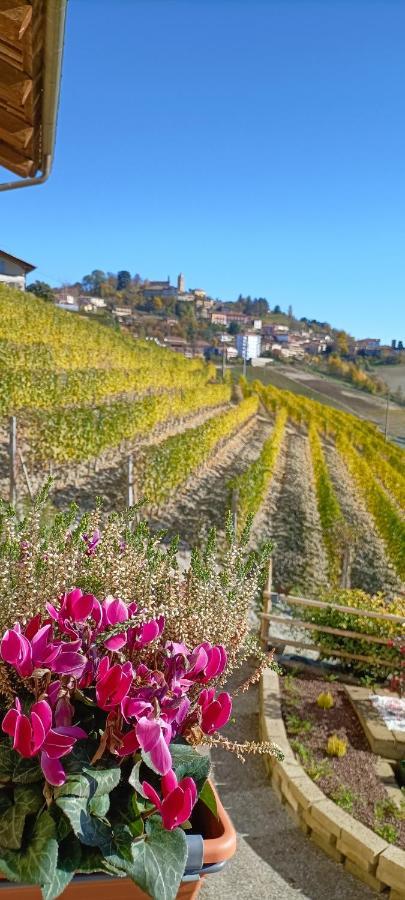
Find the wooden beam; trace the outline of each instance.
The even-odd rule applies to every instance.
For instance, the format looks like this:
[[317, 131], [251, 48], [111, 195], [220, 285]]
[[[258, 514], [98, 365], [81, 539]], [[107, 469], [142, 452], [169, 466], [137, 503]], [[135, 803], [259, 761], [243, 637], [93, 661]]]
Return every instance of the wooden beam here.
[[388, 646], [388, 639], [377, 637], [352, 631], [312, 623], [299, 619], [285, 617], [272, 614], [262, 614], [262, 618], [266, 619], [287, 625], [291, 627], [299, 626], [306, 629], [316, 631], [327, 633], [348, 638], [361, 640], [370, 643], [376, 643]]
[[33, 134], [33, 127], [25, 123], [20, 119], [14, 115], [4, 111], [0, 111], [0, 140], [17, 150], [25, 150]]
[[5, 40], [16, 41], [20, 41], [31, 21], [32, 15], [32, 5], [22, 2], [12, 2], [12, 0], [0, 0], [0, 33]]
[[0, 96], [12, 105], [20, 105], [25, 103], [32, 89], [32, 79], [19, 72], [12, 66], [5, 62], [0, 61]]
[[287, 646], [294, 646], [299, 648], [313, 651], [317, 651], [327, 658], [332, 658], [336, 657], [361, 661], [380, 666], [388, 670], [396, 669], [395, 663], [386, 663], [374, 657], [358, 654], [354, 654], [344, 651], [336, 650], [330, 651], [315, 644], [310, 644], [305, 642], [268, 635], [268, 641], [271, 646], [278, 643]]
[[0, 142], [0, 165], [23, 177], [30, 177], [34, 175], [36, 170], [36, 165], [33, 159], [27, 158], [1, 141]]
[[357, 608], [315, 600], [299, 597], [292, 595], [286, 595], [273, 593], [272, 597], [280, 600], [290, 605], [297, 605], [317, 608], [330, 609], [341, 612], [359, 616], [366, 618], [376, 618], [397, 623], [405, 627], [405, 617], [387, 613], [382, 613], [374, 611], [362, 610]]

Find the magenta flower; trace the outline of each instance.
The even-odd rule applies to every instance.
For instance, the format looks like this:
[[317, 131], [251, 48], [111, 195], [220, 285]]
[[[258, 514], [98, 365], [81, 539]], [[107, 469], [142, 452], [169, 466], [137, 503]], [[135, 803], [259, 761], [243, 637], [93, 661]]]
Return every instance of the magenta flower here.
[[[128, 606], [120, 599], [109, 596], [104, 601], [102, 605], [102, 615], [101, 628], [104, 630], [111, 626], [127, 621], [129, 617]], [[104, 643], [107, 649], [114, 651], [121, 649], [127, 642], [127, 635], [123, 633], [107, 639]]]
[[207, 641], [195, 648], [189, 658], [190, 667], [187, 673], [186, 677], [203, 683], [207, 682], [215, 677], [219, 677], [225, 669], [227, 661], [227, 655], [225, 649], [222, 645], [212, 645]]
[[138, 721], [135, 728], [136, 736], [140, 746], [144, 752], [148, 752], [153, 766], [160, 774], [164, 775], [171, 769], [172, 761], [170, 751], [168, 746], [172, 735], [172, 730], [170, 725], [161, 718], [150, 718], [143, 716]]
[[87, 546], [86, 553], [88, 556], [92, 556], [97, 546], [101, 539], [101, 535], [99, 529], [95, 529], [95, 530], [91, 536], [87, 534], [83, 534], [83, 540]]
[[57, 622], [62, 629], [76, 636], [76, 631], [72, 629], [71, 623], [84, 623], [90, 618], [94, 619], [97, 626], [100, 623], [102, 614], [100, 603], [94, 595], [83, 593], [80, 588], [75, 588], [67, 594], [62, 595], [60, 608], [57, 610], [53, 604], [47, 603], [46, 608], [51, 617]]
[[197, 789], [195, 783], [191, 777], [185, 777], [178, 783], [174, 771], [170, 769], [161, 779], [161, 788], [163, 799], [162, 801], [155, 790], [148, 782], [144, 781], [142, 787], [144, 794], [155, 806], [161, 815], [164, 828], [168, 830], [172, 830], [187, 821], [190, 817], [193, 808], [197, 799]]
[[109, 710], [120, 705], [128, 693], [133, 679], [133, 671], [131, 663], [127, 662], [122, 665], [117, 663], [111, 667], [107, 655], [100, 662], [98, 669], [96, 683], [96, 692], [97, 702], [100, 708], [104, 710]]
[[157, 619], [146, 622], [129, 629], [128, 634], [128, 645], [131, 651], [140, 650], [146, 645], [158, 638], [163, 632], [165, 625], [165, 617], [161, 614]]
[[15, 707], [9, 710], [3, 719], [2, 730], [13, 739], [13, 747], [23, 758], [30, 758], [40, 752], [41, 767], [47, 781], [54, 785], [64, 784], [65, 778], [65, 773], [59, 759], [71, 751], [77, 739], [88, 737], [85, 731], [77, 726], [61, 727], [52, 728], [52, 713], [51, 708], [45, 700], [33, 704], [29, 716], [25, 715], [22, 711], [20, 700], [16, 698]]
[[232, 700], [230, 696], [227, 692], [221, 692], [215, 700], [215, 689], [203, 690], [198, 698], [198, 702], [201, 708], [201, 728], [205, 734], [211, 734], [226, 724], [229, 720], [232, 709]]
[[13, 628], [6, 631], [1, 641], [0, 650], [1, 656], [3, 660], [13, 666], [21, 677], [26, 677], [32, 674], [33, 669], [32, 660], [32, 655], [30, 642], [21, 633], [21, 628], [18, 622]]

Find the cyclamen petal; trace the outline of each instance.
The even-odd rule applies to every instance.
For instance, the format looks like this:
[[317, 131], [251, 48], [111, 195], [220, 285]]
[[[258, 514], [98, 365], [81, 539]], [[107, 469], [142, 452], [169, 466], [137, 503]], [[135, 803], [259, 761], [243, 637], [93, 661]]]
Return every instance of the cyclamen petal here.
[[26, 677], [32, 674], [33, 668], [31, 646], [28, 640], [20, 632], [20, 626], [16, 625], [14, 628], [6, 631], [1, 641], [0, 648], [0, 652], [3, 660], [16, 668], [21, 677]]
[[61, 786], [66, 781], [66, 775], [62, 765], [58, 759], [49, 757], [46, 752], [42, 752], [40, 760], [41, 767], [46, 780], [50, 784], [54, 786]]
[[136, 732], [140, 745], [145, 752], [149, 752], [155, 746], [161, 735], [161, 728], [158, 722], [155, 720], [142, 717], [138, 722], [136, 726]]
[[162, 734], [159, 739], [152, 749], [149, 752], [151, 761], [154, 767], [160, 774], [165, 775], [171, 768], [172, 764], [172, 760], [169, 748]]

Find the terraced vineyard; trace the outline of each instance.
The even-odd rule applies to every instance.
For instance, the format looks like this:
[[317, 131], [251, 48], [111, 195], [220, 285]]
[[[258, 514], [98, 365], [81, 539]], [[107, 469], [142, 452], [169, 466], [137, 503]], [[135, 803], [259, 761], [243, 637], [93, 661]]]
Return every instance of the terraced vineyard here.
[[405, 527], [403, 514], [405, 493], [404, 451], [385, 441], [375, 425], [302, 396], [257, 382], [240, 381], [242, 390], [216, 380], [215, 369], [201, 360], [187, 360], [150, 342], [138, 341], [82, 318], [59, 310], [35, 298], [3, 289], [0, 293], [0, 494], [8, 496], [8, 417], [17, 417], [17, 482], [19, 497], [38, 486], [51, 470], [55, 478], [52, 502], [61, 509], [73, 498], [84, 508], [93, 506], [97, 495], [103, 496], [107, 507], [123, 507], [128, 497], [128, 457], [133, 461], [134, 499], [145, 498], [145, 511], [155, 527], [164, 526], [171, 533], [178, 533], [187, 546], [196, 541], [199, 532], [214, 524], [221, 530], [232, 498], [239, 534], [252, 518], [252, 545], [270, 537], [274, 540], [274, 580], [279, 590], [311, 593], [344, 583], [372, 592], [382, 590], [392, 596], [400, 590], [405, 577]]

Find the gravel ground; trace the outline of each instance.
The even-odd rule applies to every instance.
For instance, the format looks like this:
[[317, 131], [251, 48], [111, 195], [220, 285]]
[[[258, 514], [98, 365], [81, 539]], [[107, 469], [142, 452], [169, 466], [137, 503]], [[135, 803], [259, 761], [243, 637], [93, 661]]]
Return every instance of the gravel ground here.
[[384, 544], [375, 527], [374, 523], [353, 483], [352, 479], [336, 449], [331, 444], [325, 444], [325, 452], [330, 474], [344, 517], [361, 537], [354, 545], [354, 555], [351, 573], [351, 588], [360, 588], [370, 593], [374, 593], [380, 590], [394, 593], [401, 588], [401, 583], [386, 555]]
[[[288, 681], [284, 678], [280, 679], [282, 690], [282, 711], [290, 741], [297, 740], [308, 749], [315, 760], [326, 765], [325, 773], [318, 778], [317, 783], [321, 790], [332, 799], [335, 792], [343, 789], [349, 789], [353, 801], [352, 815], [372, 830], [375, 824], [375, 804], [379, 801], [389, 801], [389, 794], [377, 774], [375, 767], [376, 757], [371, 751], [365, 734], [357, 716], [342, 686], [317, 678], [303, 678], [295, 677]], [[347, 753], [339, 758], [328, 757], [326, 753], [327, 738], [333, 733], [347, 742]], [[385, 813], [379, 824], [388, 824], [395, 828], [398, 834], [397, 845], [405, 848], [405, 822], [391, 815], [389, 809], [385, 808]], [[301, 720], [311, 723], [311, 730], [301, 734], [293, 733], [295, 722], [288, 721], [291, 715], [298, 715]], [[321, 692], [331, 693], [334, 699], [334, 706], [327, 710], [319, 708], [315, 702]]]
[[270, 535], [274, 540], [276, 545], [273, 557], [274, 564], [273, 571], [275, 589], [287, 593], [296, 588], [307, 596], [327, 586], [327, 559], [323, 543], [312, 470], [308, 440], [300, 431], [289, 429], [288, 436], [280, 455], [279, 469], [273, 481], [275, 490], [270, 492], [267, 527], [261, 537]]
[[[213, 755], [215, 779], [223, 802], [231, 817], [238, 833], [238, 849], [236, 855], [221, 873], [208, 877], [201, 893], [201, 900], [296, 900], [300, 897], [309, 900], [371, 900], [378, 895], [348, 875], [340, 865], [333, 862], [309, 841], [290, 818], [270, 787], [262, 758], [250, 756], [243, 765], [232, 754], [217, 750]], [[237, 698], [234, 706], [238, 726], [232, 725], [225, 731], [237, 740], [254, 739], [258, 734], [258, 690], [254, 686], [249, 692]]]

